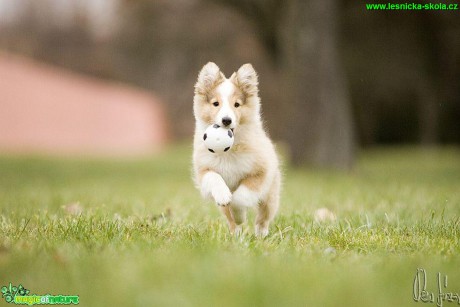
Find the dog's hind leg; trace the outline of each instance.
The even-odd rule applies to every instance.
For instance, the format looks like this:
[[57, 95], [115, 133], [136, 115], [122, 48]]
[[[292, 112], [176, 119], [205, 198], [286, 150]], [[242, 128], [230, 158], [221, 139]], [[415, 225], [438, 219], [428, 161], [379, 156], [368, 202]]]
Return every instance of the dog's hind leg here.
[[236, 225], [231, 212], [229, 206], [220, 206], [220, 209], [223, 214], [224, 214], [227, 219], [228, 225], [231, 233], [234, 233], [235, 231]]
[[242, 230], [242, 225], [245, 221], [246, 217], [246, 212], [245, 208], [240, 208], [241, 210], [237, 209], [236, 210], [234, 206], [231, 210], [230, 206], [223, 206], [225, 207], [220, 207], [220, 209], [225, 216], [226, 216], [229, 228], [231, 233], [237, 235], [241, 234]]
[[245, 207], [236, 206], [232, 204], [231, 206], [230, 204], [230, 210], [234, 223], [235, 226], [233, 232], [234, 234], [239, 235], [242, 233], [242, 227], [243, 225], [246, 221], [246, 216], [247, 208]]
[[267, 200], [259, 203], [258, 211], [255, 222], [255, 232], [256, 236], [260, 237], [264, 237], [268, 235], [269, 229], [269, 225], [275, 216], [277, 212], [279, 207], [280, 187], [280, 183], [279, 176], [277, 176], [274, 181], [270, 190]]

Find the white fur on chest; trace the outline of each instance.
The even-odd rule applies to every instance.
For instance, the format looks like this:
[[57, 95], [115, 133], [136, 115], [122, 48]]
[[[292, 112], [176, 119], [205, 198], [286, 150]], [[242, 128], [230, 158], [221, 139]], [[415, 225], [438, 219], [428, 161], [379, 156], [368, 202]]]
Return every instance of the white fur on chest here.
[[256, 161], [254, 156], [248, 153], [226, 152], [228, 153], [216, 154], [207, 154], [203, 157], [204, 163], [221, 175], [227, 185], [231, 191], [234, 191], [238, 186], [241, 180], [245, 178], [253, 169]]

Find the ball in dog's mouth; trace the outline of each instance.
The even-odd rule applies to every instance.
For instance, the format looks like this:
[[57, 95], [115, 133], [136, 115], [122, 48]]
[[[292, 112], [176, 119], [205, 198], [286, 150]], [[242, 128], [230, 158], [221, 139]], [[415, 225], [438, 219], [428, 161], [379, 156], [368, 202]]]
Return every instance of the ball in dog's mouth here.
[[203, 137], [204, 143], [208, 150], [213, 153], [220, 153], [229, 151], [233, 145], [234, 139], [233, 129], [229, 129], [222, 127], [217, 124], [209, 126], [205, 131]]

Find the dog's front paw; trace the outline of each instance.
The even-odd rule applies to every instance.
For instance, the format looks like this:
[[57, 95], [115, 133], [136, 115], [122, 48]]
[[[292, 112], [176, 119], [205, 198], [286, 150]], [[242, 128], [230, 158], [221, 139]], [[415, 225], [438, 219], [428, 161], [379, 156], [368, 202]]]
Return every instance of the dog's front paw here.
[[216, 203], [220, 206], [225, 206], [229, 204], [231, 202], [232, 198], [232, 194], [228, 187], [225, 185], [214, 188], [212, 191], [212, 195]]

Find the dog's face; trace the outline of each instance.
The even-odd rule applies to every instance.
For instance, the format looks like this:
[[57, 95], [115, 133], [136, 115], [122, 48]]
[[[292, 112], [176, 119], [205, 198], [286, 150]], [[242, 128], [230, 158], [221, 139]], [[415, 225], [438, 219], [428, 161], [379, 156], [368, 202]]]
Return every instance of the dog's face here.
[[194, 113], [197, 120], [209, 125], [216, 124], [229, 128], [236, 128], [240, 125], [259, 117], [258, 78], [251, 64], [244, 65], [228, 79], [224, 75], [216, 64], [210, 62], [203, 67], [199, 74], [197, 82], [195, 86], [194, 109]]

